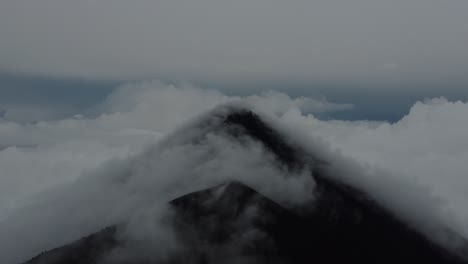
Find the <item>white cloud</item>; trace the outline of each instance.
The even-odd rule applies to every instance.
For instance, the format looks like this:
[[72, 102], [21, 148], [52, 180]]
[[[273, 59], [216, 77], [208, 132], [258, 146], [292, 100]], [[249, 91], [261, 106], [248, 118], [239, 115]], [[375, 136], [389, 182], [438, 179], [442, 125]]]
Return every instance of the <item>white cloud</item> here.
[[436, 98], [420, 102], [416, 102], [407, 115], [394, 124], [383, 122], [320, 121], [312, 116], [304, 116], [297, 112], [291, 111], [284, 116], [283, 120], [292, 120], [307, 126], [307, 131], [329, 142], [333, 148], [340, 149], [344, 155], [352, 157], [366, 163], [414, 178], [417, 181], [430, 185], [434, 192], [449, 202], [447, 203], [468, 220], [468, 210], [459, 210], [465, 202], [467, 198], [468, 181], [465, 180], [467, 170], [464, 166], [468, 160], [468, 145], [467, 141], [468, 129], [468, 103], [459, 101], [451, 102], [444, 98]]
[[4, 209], [13, 207], [26, 196], [60, 183], [66, 183], [76, 179], [87, 169], [96, 167], [103, 162], [118, 157], [124, 157], [134, 153], [149, 144], [156, 141], [185, 122], [222, 103], [244, 99], [266, 111], [281, 113], [291, 108], [302, 108], [308, 112], [316, 112], [340, 110], [352, 107], [348, 105], [333, 104], [326, 101], [307, 98], [292, 99], [283, 93], [271, 92], [245, 98], [228, 96], [213, 90], [201, 90], [188, 85], [177, 87], [156, 81], [124, 85], [117, 89], [100, 105], [94, 110], [100, 113], [95, 119], [83, 118], [75, 118], [56, 121], [46, 121], [33, 124], [20, 124], [12, 122], [0, 122], [0, 164], [2, 168], [0, 175], [0, 219], [4, 213]]
[[[300, 202], [309, 196], [314, 184], [303, 170], [296, 178], [284, 180], [285, 171], [273, 166], [271, 158], [262, 147], [252, 142], [241, 145], [192, 125], [181, 125], [220, 104], [242, 102], [252, 107], [294, 140], [332, 163], [332, 170], [341, 179], [364, 188], [387, 206], [397, 211], [414, 222], [430, 219], [428, 228], [434, 228], [433, 224], [447, 224], [463, 235], [468, 235], [468, 227], [458, 224], [468, 217], [468, 211], [463, 203], [468, 197], [468, 182], [465, 165], [468, 161], [467, 130], [468, 104], [439, 98], [416, 103], [403, 119], [394, 124], [369, 122], [323, 121], [303, 112], [316, 112], [347, 109], [351, 107], [308, 98], [293, 99], [284, 94], [273, 92], [247, 97], [231, 97], [215, 91], [197, 89], [188, 85], [176, 87], [156, 82], [147, 82], [120, 87], [95, 110], [100, 114], [93, 118], [78, 118], [24, 125], [8, 122], [0, 122], [0, 145], [9, 146], [0, 150], [0, 248], [14, 248], [9, 253], [1, 256], [1, 262], [12, 262], [27, 258], [43, 250], [60, 245], [112, 223], [131, 218], [137, 221], [147, 215], [163, 215], [165, 202], [188, 191], [210, 186], [228, 179], [241, 179], [277, 200], [285, 202]], [[183, 140], [196, 135], [206, 135], [206, 141], [199, 146]], [[175, 135], [158, 144], [159, 139], [174, 131], [178, 131]], [[155, 227], [154, 234], [163, 234], [170, 243], [172, 238]], [[344, 159], [339, 152], [356, 160]]]

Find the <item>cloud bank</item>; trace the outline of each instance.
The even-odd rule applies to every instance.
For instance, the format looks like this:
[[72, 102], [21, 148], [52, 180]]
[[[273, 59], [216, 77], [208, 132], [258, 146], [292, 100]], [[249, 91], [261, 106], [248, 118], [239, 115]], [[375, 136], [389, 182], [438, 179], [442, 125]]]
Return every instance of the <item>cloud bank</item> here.
[[466, 85], [468, 28], [468, 19], [465, 14], [468, 5], [466, 1], [441, 2], [436, 0], [384, 1], [361, 0], [349, 1], [268, 1], [264, 0], [225, 2], [209, 0], [185, 1], [153, 1], [141, 0], [129, 2], [124, 0], [76, 1], [47, 0], [29, 1], [4, 0], [0, 4], [0, 72], [23, 73], [59, 77], [98, 79], [182, 78], [189, 81], [204, 80], [305, 80], [351, 82], [358, 84], [363, 82], [384, 83], [429, 84], [433, 83]]
[[[421, 223], [421, 218], [432, 219], [431, 224], [447, 224], [468, 238], [468, 226], [462, 224], [468, 217], [468, 211], [462, 202], [467, 200], [467, 182], [465, 165], [468, 160], [468, 149], [466, 145], [468, 104], [463, 102], [451, 102], [441, 97], [415, 103], [408, 114], [395, 124], [368, 122], [324, 121], [316, 118], [313, 113], [348, 109], [351, 105], [342, 105], [309, 98], [291, 98], [284, 94], [272, 92], [246, 97], [227, 96], [217, 91], [199, 89], [191, 86], [177, 87], [155, 81], [125, 85], [119, 88], [102, 103], [93, 109], [95, 115], [23, 125], [11, 122], [0, 122], [0, 167], [0, 248], [13, 248], [1, 257], [1, 262], [9, 263], [24, 260], [42, 251], [68, 242], [110, 224], [131, 220], [134, 224], [131, 235], [142, 231], [139, 226], [147, 228], [148, 239], [163, 237], [169, 248], [177, 244], [173, 237], [148, 220], [154, 216], [166, 217], [165, 202], [179, 195], [231, 179], [242, 180], [279, 201], [296, 203], [309, 199], [314, 186], [306, 170], [298, 172], [295, 178], [284, 178], [290, 172], [273, 165], [272, 157], [254, 141], [241, 145], [192, 125], [183, 125], [220, 104], [241, 104], [250, 106], [275, 126], [305, 147], [317, 151], [318, 155], [334, 162], [331, 170], [344, 180], [373, 192], [381, 202], [404, 215], [415, 223]], [[204, 143], [195, 145], [186, 139], [203, 134]], [[342, 156], [353, 157], [353, 161]]]

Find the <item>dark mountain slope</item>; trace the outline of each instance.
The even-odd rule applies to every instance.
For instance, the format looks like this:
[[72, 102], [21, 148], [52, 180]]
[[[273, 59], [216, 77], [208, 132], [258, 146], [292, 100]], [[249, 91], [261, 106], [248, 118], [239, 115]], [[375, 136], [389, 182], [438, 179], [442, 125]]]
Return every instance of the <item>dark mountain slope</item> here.
[[[465, 263], [459, 257], [434, 243], [417, 231], [412, 229], [396, 216], [376, 203], [364, 193], [348, 185], [338, 182], [327, 176], [322, 168], [326, 165], [316, 157], [309, 157], [299, 148], [291, 144], [277, 131], [264, 122], [253, 112], [246, 110], [237, 110], [229, 113], [224, 117], [224, 121], [210, 128], [234, 138], [248, 137], [259, 142], [277, 158], [277, 162], [293, 170], [312, 162], [313, 174], [316, 184], [316, 200], [304, 208], [285, 208], [242, 183], [233, 182], [185, 195], [170, 202], [175, 211], [174, 226], [184, 247], [170, 258], [169, 263], [348, 263], [401, 263], [405, 262], [426, 263]], [[122, 245], [115, 237], [116, 227], [111, 227], [66, 246], [46, 252], [25, 263], [32, 264], [99, 263], [107, 252]], [[139, 264], [143, 262], [124, 262], [128, 264]]]
[[116, 227], [112, 226], [90, 235], [82, 238], [70, 244], [44, 252], [25, 263], [38, 264], [85, 264], [83, 263], [92, 264], [97, 264], [101, 258], [107, 253], [108, 253], [119, 244], [116, 239]]

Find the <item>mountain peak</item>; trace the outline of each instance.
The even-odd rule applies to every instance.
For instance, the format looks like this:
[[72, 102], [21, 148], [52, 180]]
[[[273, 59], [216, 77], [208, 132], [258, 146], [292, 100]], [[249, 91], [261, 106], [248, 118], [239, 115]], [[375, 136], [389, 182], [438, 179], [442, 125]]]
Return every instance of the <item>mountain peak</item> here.
[[[316, 168], [311, 174], [316, 184], [314, 191], [314, 200], [300, 207], [286, 208], [241, 181], [228, 181], [222, 184], [183, 195], [169, 202], [174, 212], [171, 224], [182, 246], [180, 250], [170, 256], [168, 260], [144, 263], [302, 263], [342, 263], [346, 262], [369, 263], [383, 263], [420, 262], [432, 264], [443, 263], [466, 263], [457, 255], [426, 238], [421, 232], [413, 229], [396, 215], [377, 203], [365, 193], [357, 188], [338, 181], [330, 177], [315, 164], [307, 164], [315, 159], [308, 160], [304, 158], [307, 154], [254, 112], [246, 108], [226, 109], [222, 115], [215, 112], [214, 117], [218, 118], [216, 125], [207, 127], [205, 132], [222, 131], [222, 135], [236, 139], [247, 137], [260, 144], [276, 157], [277, 161], [292, 170], [306, 166]], [[124, 244], [115, 237], [117, 226], [112, 226], [68, 245], [44, 253], [25, 264], [99, 263], [105, 255]], [[134, 260], [125, 264], [141, 264], [141, 260]]]

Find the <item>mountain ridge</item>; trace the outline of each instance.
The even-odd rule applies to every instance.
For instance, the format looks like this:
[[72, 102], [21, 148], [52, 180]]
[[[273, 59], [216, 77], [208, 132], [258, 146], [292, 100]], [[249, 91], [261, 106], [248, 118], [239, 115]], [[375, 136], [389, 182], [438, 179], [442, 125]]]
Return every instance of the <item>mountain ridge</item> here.
[[[466, 263], [462, 258], [428, 239], [421, 233], [411, 228], [393, 213], [380, 205], [362, 191], [327, 176], [322, 167], [326, 165], [319, 158], [307, 156], [312, 161], [312, 176], [316, 184], [314, 201], [298, 208], [286, 208], [241, 182], [233, 181], [217, 186], [184, 195], [169, 202], [176, 212], [174, 226], [185, 247], [184, 251], [176, 254], [166, 263], [187, 263], [187, 258], [194, 261], [189, 263], [219, 263], [230, 258], [249, 263], [307, 263], [313, 261], [332, 263], [354, 262], [369, 263], [373, 262], [390, 263], [409, 261], [419, 261], [427, 263]], [[248, 137], [261, 144], [276, 157], [278, 163], [285, 165], [290, 170], [298, 170], [308, 165], [301, 149], [288, 143], [284, 136], [266, 123], [259, 116], [249, 109], [235, 109], [227, 113], [219, 124], [209, 129], [218, 130], [233, 138]], [[24, 263], [31, 264], [99, 263], [102, 257], [121, 244], [114, 236], [118, 226], [112, 226], [68, 245], [44, 253]], [[238, 239], [252, 231], [260, 231], [258, 235], [238, 245]], [[247, 219], [242, 218], [252, 207], [261, 212]], [[166, 262], [137, 262], [127, 264], [160, 263]], [[72, 258], [81, 254], [82, 258]], [[199, 246], [204, 243], [205, 247]]]

